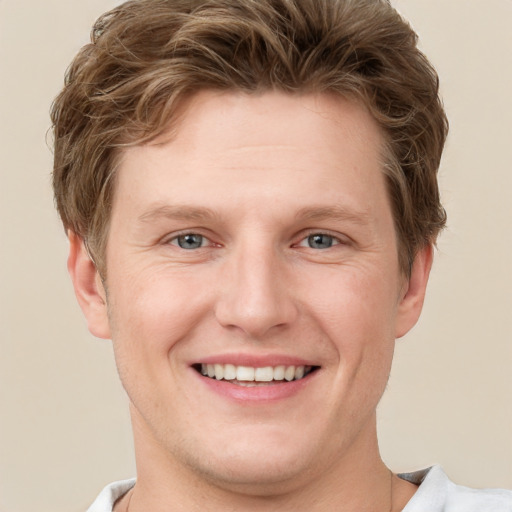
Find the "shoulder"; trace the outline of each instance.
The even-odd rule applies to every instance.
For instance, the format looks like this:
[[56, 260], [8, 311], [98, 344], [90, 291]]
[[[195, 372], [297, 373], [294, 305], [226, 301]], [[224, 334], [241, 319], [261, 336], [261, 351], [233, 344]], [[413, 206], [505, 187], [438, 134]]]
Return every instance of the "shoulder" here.
[[402, 512], [439, 512], [512, 512], [512, 491], [500, 489], [474, 489], [458, 485], [451, 481], [439, 466], [435, 466], [426, 470], [398, 475], [403, 479], [419, 485], [417, 492]]
[[127, 480], [119, 481], [108, 485], [103, 489], [94, 502], [87, 510], [87, 512], [112, 512], [114, 503], [133, 487], [136, 481], [135, 479], [131, 479]]

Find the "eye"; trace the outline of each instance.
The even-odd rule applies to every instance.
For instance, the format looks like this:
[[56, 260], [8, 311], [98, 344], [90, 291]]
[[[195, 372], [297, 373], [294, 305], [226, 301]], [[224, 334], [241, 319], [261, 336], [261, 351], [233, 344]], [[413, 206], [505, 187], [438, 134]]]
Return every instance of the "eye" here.
[[340, 243], [339, 239], [331, 235], [323, 233], [315, 233], [305, 238], [300, 244], [302, 246], [306, 246], [313, 249], [327, 249], [331, 247]]
[[176, 245], [183, 249], [188, 250], [192, 250], [197, 249], [203, 247], [207, 244], [208, 240], [203, 236], [198, 234], [192, 233], [185, 233], [187, 234], [180, 235], [172, 239], [170, 242], [172, 245]]

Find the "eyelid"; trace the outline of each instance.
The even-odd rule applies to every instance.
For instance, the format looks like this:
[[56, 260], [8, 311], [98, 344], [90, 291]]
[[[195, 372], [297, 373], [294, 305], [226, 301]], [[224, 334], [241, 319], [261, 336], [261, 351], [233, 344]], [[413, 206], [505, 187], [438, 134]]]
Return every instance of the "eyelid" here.
[[[210, 246], [221, 246], [221, 244], [214, 242], [211, 234], [205, 234], [203, 229], [199, 228], [193, 228], [191, 229], [186, 229], [174, 232], [163, 237], [162, 236], [161, 243], [165, 245], [171, 245], [179, 247], [176, 243], [172, 243], [180, 237], [187, 235], [197, 235], [203, 237], [208, 243], [207, 245], [200, 247], [202, 248]], [[298, 240], [292, 246], [302, 246], [302, 243], [306, 241], [310, 236], [319, 235], [325, 235], [333, 238], [335, 242], [333, 246], [349, 244], [351, 240], [348, 236], [338, 233], [334, 233], [328, 230], [323, 229], [310, 229], [303, 232], [295, 238]]]
[[347, 245], [350, 241], [349, 237], [345, 235], [345, 236], [339, 233], [334, 233], [328, 230], [316, 229], [312, 229], [305, 232], [301, 233], [300, 237], [297, 243], [294, 244], [294, 246], [304, 247], [303, 243], [311, 236], [318, 235], [325, 235], [333, 238], [337, 242], [333, 244], [333, 246], [342, 245]]
[[185, 250], [195, 250], [203, 248], [209, 245], [208, 243], [209, 241], [210, 240], [202, 235], [194, 233], [188, 233], [188, 234], [176, 236], [170, 239], [169, 244], [180, 248], [181, 249], [186, 249], [183, 247], [181, 247], [179, 242], [181, 238], [189, 236], [192, 236], [199, 237], [201, 241], [201, 244], [197, 247], [189, 248]]
[[178, 238], [188, 235], [196, 235], [201, 237], [208, 242], [208, 244], [199, 248], [218, 245], [211, 240], [211, 236], [205, 235], [202, 229], [193, 229], [186, 229], [166, 235], [161, 240], [162, 245], [171, 245], [179, 248], [178, 244], [173, 242], [177, 241]]

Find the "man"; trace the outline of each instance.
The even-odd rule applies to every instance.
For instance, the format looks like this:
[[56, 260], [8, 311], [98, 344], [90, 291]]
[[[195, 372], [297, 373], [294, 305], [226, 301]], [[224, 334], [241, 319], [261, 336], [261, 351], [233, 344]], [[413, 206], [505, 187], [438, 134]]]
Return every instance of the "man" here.
[[107, 486], [89, 512], [226, 510], [389, 511], [512, 510], [512, 496], [506, 491], [477, 492], [453, 485], [439, 467], [409, 475], [395, 475], [383, 464], [378, 451], [375, 410], [389, 377], [395, 339], [407, 334], [420, 315], [432, 259], [432, 247], [446, 220], [439, 198], [436, 175], [447, 130], [435, 71], [417, 49], [415, 34], [385, 0], [134, 0], [104, 15], [95, 25], [92, 44], [84, 47], [71, 65], [65, 85], [52, 110], [55, 138], [54, 186], [57, 205], [70, 239], [69, 272], [92, 334], [112, 339], [119, 375], [129, 397], [137, 462], [137, 479]]

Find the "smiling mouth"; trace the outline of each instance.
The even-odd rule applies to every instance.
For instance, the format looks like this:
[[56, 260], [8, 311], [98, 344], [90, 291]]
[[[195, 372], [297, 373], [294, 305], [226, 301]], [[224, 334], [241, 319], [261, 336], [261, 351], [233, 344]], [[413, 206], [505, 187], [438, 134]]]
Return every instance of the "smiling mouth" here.
[[259, 367], [237, 366], [230, 364], [198, 364], [193, 366], [199, 373], [205, 377], [217, 380], [223, 380], [236, 385], [249, 387], [285, 383], [300, 380], [320, 368], [317, 366], [302, 366], [286, 365]]

